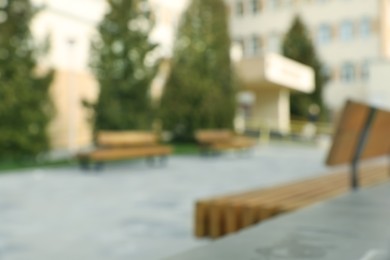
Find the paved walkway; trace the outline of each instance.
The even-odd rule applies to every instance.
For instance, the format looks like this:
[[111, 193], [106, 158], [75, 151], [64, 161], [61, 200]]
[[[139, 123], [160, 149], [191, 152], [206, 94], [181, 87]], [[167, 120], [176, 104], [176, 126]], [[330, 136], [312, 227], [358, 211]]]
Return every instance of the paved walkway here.
[[166, 260], [261, 260], [380, 260], [390, 260], [390, 254], [390, 184], [386, 183], [374, 187], [362, 189], [356, 192], [351, 192], [343, 195], [294, 212], [273, 218], [261, 224], [245, 230], [236, 235], [223, 238], [210, 245], [194, 249], [176, 256], [167, 258]]
[[244, 157], [231, 154], [218, 157], [204, 158], [197, 156], [177, 156], [170, 159], [167, 166], [160, 168], [149, 168], [143, 160], [124, 163], [108, 164], [102, 172], [82, 172], [77, 167], [31, 170], [0, 174], [0, 260], [70, 260], [93, 260], [108, 259], [157, 260], [211, 242], [207, 240], [198, 240], [192, 237], [192, 213], [194, 201], [199, 198], [256, 187], [269, 186], [318, 174], [325, 170], [323, 165], [325, 150], [313, 147], [285, 145], [260, 146], [253, 155]]

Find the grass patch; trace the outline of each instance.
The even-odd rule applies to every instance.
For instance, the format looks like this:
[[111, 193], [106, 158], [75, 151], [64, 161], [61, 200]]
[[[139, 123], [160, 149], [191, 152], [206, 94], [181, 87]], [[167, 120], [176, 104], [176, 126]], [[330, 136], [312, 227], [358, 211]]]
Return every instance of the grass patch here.
[[62, 167], [66, 166], [75, 165], [77, 161], [69, 160], [65, 160], [47, 161], [43, 161], [37, 162], [39, 161], [28, 160], [30, 161], [0, 161], [0, 175], [2, 172], [9, 171], [25, 169], [43, 168], [50, 167]]
[[[35, 161], [37, 160], [4, 160], [0, 161], [0, 174], [5, 172], [21, 170], [25, 169], [46, 168], [50, 167], [51, 168], [64, 167], [77, 165], [78, 162], [75, 160], [64, 160], [42, 161]], [[192, 155], [199, 154], [199, 150], [196, 143], [173, 143], [171, 144], [174, 149], [173, 155]], [[127, 159], [122, 161], [128, 161]]]
[[171, 144], [174, 148], [174, 154], [177, 155], [188, 155], [199, 154], [199, 149], [197, 144], [195, 143], [173, 143]]

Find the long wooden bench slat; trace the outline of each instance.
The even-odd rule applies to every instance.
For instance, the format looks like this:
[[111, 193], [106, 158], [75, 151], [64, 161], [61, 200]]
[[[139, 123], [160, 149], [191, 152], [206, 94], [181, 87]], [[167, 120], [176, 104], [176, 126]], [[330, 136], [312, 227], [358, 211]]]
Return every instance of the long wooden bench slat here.
[[142, 146], [155, 145], [158, 141], [157, 135], [150, 132], [134, 131], [100, 131], [97, 135], [97, 142], [100, 147], [111, 147], [138, 146]]
[[167, 155], [172, 153], [172, 148], [168, 146], [151, 146], [149, 147], [143, 147], [127, 148], [105, 149], [100, 149], [92, 152], [86, 155], [89, 159], [98, 161], [105, 160], [123, 159], [127, 158], [131, 158], [147, 156]]
[[[196, 236], [200, 237], [209, 235], [209, 228], [212, 225], [208, 223], [211, 215], [212, 207], [215, 212], [215, 205], [219, 205], [217, 204], [231, 201], [236, 200], [259, 196], [266, 193], [271, 191], [271, 189], [261, 189], [257, 190], [229, 195], [217, 197], [213, 199], [201, 200], [196, 203], [196, 208], [195, 225], [196, 229], [195, 232]], [[217, 214], [213, 211], [213, 215]]]
[[[272, 196], [279, 193], [283, 191], [287, 191], [296, 189], [300, 189], [306, 185], [311, 185], [314, 183], [321, 181], [317, 178], [312, 178], [302, 181], [298, 181], [291, 183], [286, 184], [279, 186], [277, 190], [274, 187], [270, 188], [266, 188], [240, 193], [216, 197], [212, 199], [202, 200], [198, 201], [196, 205], [196, 211], [202, 211], [200, 215], [204, 218], [210, 219], [208, 216], [214, 215], [213, 219], [215, 223], [219, 218], [217, 215], [219, 212], [215, 209], [216, 205], [224, 205], [224, 203], [238, 207], [242, 205], [241, 200], [249, 200], [258, 198], [264, 196]], [[200, 235], [204, 233], [203, 228], [204, 223], [208, 226], [211, 226], [200, 219], [199, 219], [196, 224], [197, 228], [197, 232], [198, 236], [203, 236], [207, 234]], [[210, 213], [210, 209], [214, 207], [213, 214]], [[231, 221], [234, 223], [235, 221]]]
[[[228, 232], [229, 229], [223, 227], [227, 225], [231, 227], [238, 224], [240, 222], [230, 215], [229, 222], [234, 222], [227, 224], [228, 220], [225, 217], [224, 210], [228, 207], [234, 207], [235, 212], [235, 216], [238, 216], [243, 205], [244, 207], [243, 200], [247, 203], [260, 203], [275, 200], [273, 201], [283, 199], [292, 195], [300, 190], [307, 185], [311, 185], [312, 186], [321, 182], [321, 179], [311, 179], [286, 185], [282, 186], [278, 189], [273, 188], [265, 192], [260, 196], [251, 196], [244, 199], [240, 198], [234, 198], [231, 200], [225, 201], [221, 201], [216, 203], [212, 203], [212, 208], [210, 212], [210, 216], [209, 220], [210, 224], [210, 237], [218, 237]], [[222, 231], [223, 228], [225, 232]]]
[[[220, 218], [216, 215], [219, 213], [215, 208], [217, 204], [218, 205], [225, 203], [233, 204], [238, 201], [237, 206], [241, 205], [241, 200], [248, 200], [252, 198], [257, 198], [269, 194], [274, 194], [280, 192], [274, 188], [261, 188], [263, 189], [254, 190], [246, 192], [241, 193], [237, 193], [223, 196], [216, 197], [212, 199], [201, 200], [196, 203], [196, 212], [197, 214], [195, 218], [196, 220], [195, 227], [196, 225], [196, 235], [200, 237], [210, 235], [205, 231], [209, 228], [206, 227], [213, 226], [216, 230], [218, 225], [213, 224], [209, 224], [210, 216], [213, 215], [213, 222], [215, 223]], [[289, 189], [296, 187], [298, 188], [313, 182], [318, 182], [317, 177], [312, 179], [286, 184], [279, 187], [280, 190]], [[214, 208], [211, 215], [211, 208]], [[219, 231], [215, 231], [216, 234]]]
[[232, 131], [224, 129], [213, 129], [209, 130], [199, 130], [195, 133], [195, 137], [202, 150], [217, 151], [232, 150], [236, 150], [247, 149], [252, 147], [256, 145], [257, 141], [256, 139], [244, 136], [239, 136], [235, 135]]
[[[218, 213], [218, 209], [216, 208], [219, 204], [228, 203], [233, 203], [235, 201], [263, 195], [269, 192], [272, 192], [272, 189], [259, 189], [261, 190], [256, 190], [240, 194], [236, 194], [218, 197], [214, 199], [208, 200], [202, 200], [197, 202], [196, 207], [196, 234], [198, 236], [206, 236], [210, 235], [208, 231], [212, 228], [208, 228], [213, 226], [214, 229], [218, 229], [218, 224], [215, 224], [215, 222], [219, 220]], [[209, 221], [212, 217], [213, 221]], [[214, 230], [214, 232], [214, 233], [219, 232]], [[209, 222], [214, 222], [210, 224]]]
[[206, 144], [211, 144], [217, 142], [224, 142], [228, 141], [234, 136], [232, 131], [223, 129], [218, 129], [220, 130], [200, 130], [195, 133], [195, 137], [198, 142]]
[[[301, 207], [340, 195], [349, 190], [349, 183], [348, 176], [343, 176], [344, 178], [335, 182], [325, 182], [321, 183], [321, 186], [316, 186], [306, 190], [301, 193], [295, 194], [283, 200], [267, 201], [261, 204], [251, 206], [247, 205], [242, 217], [243, 221], [242, 227], [247, 227], [264, 219], [262, 217], [269, 211], [268, 215], [273, 215], [285, 212], [288, 207], [285, 205], [296, 204], [290, 210], [298, 208], [298, 204]], [[361, 175], [360, 179], [364, 187], [380, 183], [383, 181], [388, 180], [388, 177], [378, 176], [376, 172], [364, 172], [366, 173]]]
[[[210, 236], [208, 237], [217, 238], [223, 235], [228, 234], [268, 218], [274, 215], [293, 210], [330, 198], [343, 194], [349, 189], [349, 177], [347, 172], [339, 172], [323, 176], [267, 189], [262, 189], [236, 194], [222, 196], [211, 199], [198, 201], [196, 205], [195, 222], [195, 234], [199, 237]], [[390, 179], [385, 165], [371, 167], [364, 167], [359, 178], [363, 186], [370, 186], [378, 184]]]
[[[364, 187], [368, 187], [383, 183], [388, 181], [389, 177], [388, 172], [384, 169], [381, 169], [374, 173], [376, 174], [367, 175], [369, 174], [363, 175], [360, 179]], [[313, 197], [306, 200], [295, 201], [293, 202], [287, 201], [281, 202], [278, 206], [278, 211], [282, 213], [288, 211], [294, 210], [317, 201], [322, 200], [322, 197]], [[329, 193], [325, 195], [328, 197], [332, 197], [332, 193]]]
[[[342, 194], [357, 186], [367, 187], [380, 184], [389, 180], [388, 163], [366, 164], [360, 168], [359, 173], [353, 172], [357, 180], [353, 182], [348, 170], [338, 173], [322, 176], [312, 179], [305, 180], [266, 189], [261, 189], [230, 195], [201, 200], [196, 204], [195, 225], [195, 235], [200, 236], [208, 236], [214, 238], [237, 231], [271, 217], [282, 213], [292, 211]], [[336, 134], [333, 139], [333, 143], [328, 155], [327, 164], [332, 165], [347, 163], [352, 163], [355, 169], [357, 159], [365, 159], [388, 155], [390, 148], [389, 130], [390, 122], [390, 112], [364, 104], [351, 101], [348, 101], [343, 112]], [[210, 141], [206, 144], [216, 150], [234, 147], [232, 140], [215, 142]], [[237, 140], [237, 148], [241, 142]]]
[[250, 138], [240, 137], [236, 137], [231, 140], [224, 143], [214, 143], [209, 145], [209, 149], [210, 148], [217, 150], [234, 149], [242, 149], [254, 146], [256, 145], [256, 141]]
[[77, 156], [83, 169], [89, 169], [90, 162], [94, 162], [99, 168], [103, 162], [108, 161], [139, 158], [145, 158], [164, 157], [172, 153], [172, 147], [165, 145], [160, 145], [158, 142], [158, 137], [154, 132], [132, 131], [100, 131], [97, 135], [96, 143], [97, 147], [93, 150], [86, 152], [80, 152]]
[[[227, 213], [223, 214], [223, 218], [219, 218], [219, 221], [225, 222], [225, 233], [230, 233], [236, 230], [247, 226], [253, 223], [253, 221], [248, 222], [247, 218], [243, 218], [241, 215], [246, 212], [244, 207], [258, 207], [263, 204], [273, 204], [278, 202], [278, 201], [287, 199], [296, 196], [307, 193], [306, 188], [310, 187], [315, 190], [319, 189], [319, 185], [323, 185], [324, 182], [330, 180], [318, 179], [313, 179], [315, 180], [306, 181], [289, 186], [278, 189], [274, 189], [273, 191], [261, 196], [255, 198], [251, 198], [247, 200], [238, 200], [231, 203], [229, 202], [224, 205], [225, 209], [229, 208], [232, 210], [226, 212], [230, 212], [230, 216], [228, 218]], [[211, 234], [212, 237], [218, 237], [220, 234], [216, 231]], [[269, 216], [268, 212], [266, 216]]]
[[262, 194], [266, 193], [272, 190], [272, 188], [262, 188], [262, 189], [247, 191], [249, 192], [239, 192], [231, 194], [225, 195], [217, 196], [213, 198], [209, 199], [198, 200], [195, 205], [195, 235], [199, 237], [208, 236], [208, 217], [209, 219], [211, 205], [214, 203], [233, 200], [234, 199], [242, 198], [243, 199], [249, 197], [258, 196]]
[[[309, 188], [305, 188], [303, 192], [293, 194], [290, 196], [281, 200], [277, 198], [260, 202], [260, 200], [253, 204], [244, 204], [245, 209], [242, 216], [241, 215], [242, 223], [241, 228], [243, 228], [263, 220], [267, 217], [281, 213], [278, 209], [278, 205], [281, 203], [287, 203], [290, 201], [300, 201], [304, 206], [329, 198], [342, 194], [349, 190], [348, 176], [344, 174], [341, 179], [330, 181], [324, 181], [317, 185]], [[372, 170], [370, 170], [361, 175], [360, 179], [365, 187], [372, 184], [376, 184], [388, 179], [388, 177], [379, 179], [375, 177], [376, 173]], [[304, 200], [308, 200], [308, 202], [303, 203]]]
[[322, 193], [326, 188], [330, 186], [329, 184], [333, 185], [342, 182], [342, 179], [337, 176], [331, 176], [331, 178], [322, 178], [317, 180], [319, 181], [315, 183], [306, 187], [302, 187], [302, 188], [298, 190], [294, 190], [288, 193], [280, 193], [276, 196], [271, 198], [267, 198], [260, 200], [255, 200], [246, 202], [242, 205], [243, 209], [241, 214], [238, 216], [242, 219], [237, 223], [241, 223], [240, 228], [244, 228], [276, 214], [274, 207], [276, 205], [281, 201], [293, 200], [299, 199], [309, 194], [314, 195], [317, 193]]
[[[318, 201], [318, 197], [316, 198], [310, 198], [307, 200], [293, 201], [289, 201], [281, 202], [277, 207], [275, 210], [279, 213], [282, 213], [292, 211], [303, 207], [311, 204], [314, 202]], [[364, 186], [368, 187], [384, 183], [389, 181], [387, 170], [383, 170], [381, 175], [374, 176], [370, 176], [366, 178], [361, 179]], [[334, 197], [332, 195], [336, 196], [340, 194], [336, 192], [338, 191], [333, 191], [333, 194], [331, 193], [328, 194], [321, 199]]]

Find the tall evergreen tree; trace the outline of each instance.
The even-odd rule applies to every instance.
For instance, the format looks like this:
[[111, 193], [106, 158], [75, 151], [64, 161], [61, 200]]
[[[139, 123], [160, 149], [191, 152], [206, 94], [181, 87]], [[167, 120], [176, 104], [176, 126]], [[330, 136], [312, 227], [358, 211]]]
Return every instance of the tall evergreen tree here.
[[150, 19], [150, 14], [147, 8], [147, 1], [139, 0], [108, 0], [108, 12], [98, 27], [99, 37], [92, 43], [91, 66], [100, 85], [100, 92], [96, 104], [90, 104], [94, 112], [94, 130], [115, 130], [138, 129], [147, 129], [151, 127], [150, 103], [148, 95], [150, 85], [154, 72], [154, 68], [145, 63], [148, 53], [155, 47], [148, 40], [149, 32], [152, 26]]
[[315, 89], [313, 93], [309, 94], [297, 93], [293, 93], [290, 100], [292, 116], [301, 117], [306, 117], [308, 114], [308, 109], [311, 104], [315, 104], [319, 106], [321, 110], [321, 118], [325, 115], [326, 109], [323, 102], [322, 93], [327, 80], [323, 73], [322, 66], [317, 54], [311, 38], [306, 27], [299, 16], [294, 19], [291, 27], [284, 38], [282, 49], [283, 49], [283, 55], [313, 68], [315, 76]]
[[31, 5], [29, 0], [9, 0], [7, 1], [0, 1], [0, 115], [0, 156], [2, 159], [34, 157], [40, 153], [46, 151], [49, 147], [49, 140], [46, 129], [50, 121], [52, 114], [52, 105], [49, 93], [49, 88], [53, 74], [51, 71], [46, 74], [37, 74], [37, 59], [42, 48], [35, 44], [31, 34], [29, 26], [32, 19], [37, 10]]
[[173, 132], [177, 139], [188, 139], [192, 138], [194, 131], [203, 128], [232, 128], [235, 109], [235, 90], [233, 82], [233, 74], [230, 56], [230, 40], [228, 30], [227, 8], [222, 0], [193, 0], [183, 17], [180, 24], [174, 48], [174, 56], [172, 62], [172, 72], [167, 82], [161, 104], [161, 113], [164, 128]]

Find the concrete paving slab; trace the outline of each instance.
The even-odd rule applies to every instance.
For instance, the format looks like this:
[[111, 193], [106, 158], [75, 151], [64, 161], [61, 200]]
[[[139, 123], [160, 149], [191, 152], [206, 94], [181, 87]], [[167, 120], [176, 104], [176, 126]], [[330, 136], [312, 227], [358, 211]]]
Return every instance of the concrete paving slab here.
[[218, 157], [205, 158], [198, 156], [172, 156], [165, 167], [149, 167], [144, 160], [107, 164], [103, 171], [84, 172], [75, 167], [26, 170], [0, 174], [0, 260], [29, 260], [33, 259], [46, 260], [79, 260], [120, 259], [151, 260], [162, 259], [212, 242], [208, 240], [197, 240], [192, 236], [193, 208], [195, 199], [254, 188], [266, 187], [321, 174], [327, 169], [322, 165], [326, 151], [321, 148], [279, 144], [259, 147], [252, 156], [243, 156], [231, 153]]

